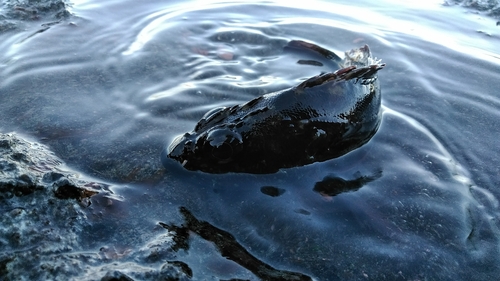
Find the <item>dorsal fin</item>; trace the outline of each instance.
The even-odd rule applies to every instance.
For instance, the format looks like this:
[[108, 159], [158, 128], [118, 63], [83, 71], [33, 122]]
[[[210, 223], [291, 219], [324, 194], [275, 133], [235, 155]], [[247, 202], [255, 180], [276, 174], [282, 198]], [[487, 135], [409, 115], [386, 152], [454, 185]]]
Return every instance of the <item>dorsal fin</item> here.
[[308, 79], [303, 82], [296, 87], [299, 89], [310, 88], [316, 86], [321, 85], [328, 82], [332, 82], [347, 81], [351, 79], [362, 80], [363, 85], [365, 81], [376, 78], [377, 71], [383, 68], [386, 64], [374, 64], [366, 67], [362, 67], [358, 68], [355, 66], [351, 66], [344, 68], [338, 70], [334, 72], [322, 74]]

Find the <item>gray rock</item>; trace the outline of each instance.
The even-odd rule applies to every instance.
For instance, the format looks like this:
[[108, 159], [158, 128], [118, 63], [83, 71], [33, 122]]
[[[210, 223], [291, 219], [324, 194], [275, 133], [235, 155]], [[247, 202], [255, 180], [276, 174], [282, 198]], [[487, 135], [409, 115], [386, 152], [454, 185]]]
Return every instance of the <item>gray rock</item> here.
[[61, 0], [30, 0], [24, 1], [8, 0], [2, 2], [0, 8], [0, 33], [5, 32], [26, 29], [30, 22], [38, 25], [42, 22], [40, 29], [33, 34], [28, 37], [30, 37], [35, 34], [40, 33], [48, 29], [53, 25], [59, 23], [63, 20], [69, 18], [71, 15], [67, 1]]
[[[451, 0], [449, 1], [444, 1], [445, 5], [457, 4], [467, 8], [475, 10], [497, 19], [500, 19], [500, 0]], [[498, 24], [500, 22], [497, 22], [497, 26]]]
[[66, 171], [62, 161], [57, 157], [43, 145], [35, 142], [30, 142], [20, 138], [17, 134], [0, 134], [0, 199], [11, 198], [14, 196], [23, 196], [31, 194], [36, 191], [51, 191], [56, 198], [63, 199], [76, 199], [80, 201], [84, 201], [102, 189], [107, 187], [106, 185], [80, 179], [78, 173]]
[[44, 145], [26, 140], [14, 133], [0, 134], [0, 280], [188, 280], [192, 273], [186, 267], [184, 263], [175, 261], [174, 241], [170, 232], [163, 232], [144, 245], [135, 245], [125, 251], [119, 251], [112, 247], [104, 246], [97, 250], [84, 248], [85, 233], [93, 230], [92, 220], [87, 217], [91, 213], [87, 207], [97, 200], [117, 198], [107, 184], [95, 182], [69, 168]]
[[71, 271], [68, 266], [62, 266], [60, 261], [59, 254], [70, 252], [79, 245], [79, 234], [84, 226], [88, 225], [85, 214], [81, 205], [87, 205], [90, 196], [98, 193], [98, 189], [103, 189], [107, 186], [80, 179], [77, 173], [68, 171], [61, 160], [48, 150], [44, 145], [22, 139], [16, 133], [0, 134], [0, 247], [2, 251], [0, 255], [0, 275], [4, 276], [5, 280], [17, 280], [25, 278], [35, 278], [50, 279], [53, 274]]
[[68, 10], [68, 4], [63, 0], [32, 0], [22, 1], [12, 0], [3, 1], [3, 5], [6, 11], [4, 17], [10, 19], [30, 21], [33, 20], [59, 20], [68, 18], [71, 14]]

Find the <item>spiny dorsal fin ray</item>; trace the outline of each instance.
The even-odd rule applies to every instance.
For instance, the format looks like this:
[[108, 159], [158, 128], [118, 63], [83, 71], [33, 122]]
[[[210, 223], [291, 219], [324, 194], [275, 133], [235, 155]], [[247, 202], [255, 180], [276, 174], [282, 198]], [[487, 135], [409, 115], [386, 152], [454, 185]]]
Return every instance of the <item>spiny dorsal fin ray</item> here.
[[338, 70], [332, 73], [327, 73], [316, 76], [306, 80], [297, 86], [298, 89], [310, 88], [316, 86], [324, 84], [324, 83], [333, 82], [347, 81], [352, 79], [356, 79], [356, 82], [360, 80], [364, 85], [364, 81], [376, 78], [377, 71], [383, 68], [386, 64], [376, 64], [363, 67], [351, 66], [344, 68]]

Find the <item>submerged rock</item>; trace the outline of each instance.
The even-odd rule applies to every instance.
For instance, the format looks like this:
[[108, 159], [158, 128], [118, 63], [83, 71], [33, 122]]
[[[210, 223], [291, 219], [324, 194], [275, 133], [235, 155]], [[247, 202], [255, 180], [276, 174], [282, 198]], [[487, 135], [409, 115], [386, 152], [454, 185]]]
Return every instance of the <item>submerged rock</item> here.
[[[86, 216], [81, 207], [81, 203], [87, 205], [89, 196], [98, 193], [97, 188], [104, 188], [104, 186], [78, 179], [77, 174], [63, 170], [63, 162], [43, 145], [22, 139], [16, 134], [0, 134], [0, 247], [2, 251], [0, 255], [0, 275], [7, 280], [31, 280], [52, 279], [53, 271], [64, 276], [66, 271], [74, 271], [77, 265], [67, 269], [67, 264], [62, 261], [64, 257], [55, 257], [60, 254], [67, 253], [79, 245], [79, 234], [83, 227], [87, 225]], [[78, 200], [61, 200], [60, 198], [73, 199]]]
[[106, 184], [91, 181], [71, 170], [44, 145], [26, 140], [14, 133], [0, 134], [0, 280], [188, 280], [192, 274], [185, 264], [175, 260], [172, 235], [168, 233], [160, 235], [144, 246], [120, 251], [111, 246], [104, 246], [99, 249], [86, 249], [81, 245], [89, 242], [85, 240], [85, 231], [92, 230], [92, 219], [87, 218], [93, 215], [88, 205], [99, 205], [99, 200], [117, 198]]
[[176, 138], [170, 146], [164, 150], [162, 157], [165, 166], [167, 166], [167, 158], [177, 160], [184, 168], [212, 173], [240, 172], [251, 173], [273, 173], [282, 168], [296, 167], [327, 160], [341, 156], [367, 143], [378, 129], [381, 119], [381, 95], [376, 73], [385, 66], [372, 57], [368, 46], [347, 51], [343, 60], [332, 52], [313, 44], [302, 41], [291, 41], [284, 49], [328, 59], [327, 63], [333, 67], [334, 72], [326, 73], [313, 77], [292, 88], [261, 96], [241, 105], [214, 109], [206, 113], [192, 131]]
[[77, 173], [65, 170], [64, 163], [43, 145], [38, 143], [25, 140], [16, 134], [0, 134], [0, 250], [0, 275], [7, 280], [51, 280], [55, 275], [68, 276], [73, 275], [78, 266], [64, 255], [79, 247], [79, 235], [83, 228], [88, 225], [82, 206], [87, 206], [89, 197], [105, 189], [106, 185], [80, 179]]
[[[467, 8], [475, 10], [481, 13], [483, 13], [496, 19], [500, 19], [500, 1], [496, 0], [449, 0], [445, 1], [445, 5], [450, 6], [456, 4], [463, 6]], [[500, 22], [497, 22], [496, 25], [498, 26]]]
[[38, 143], [25, 140], [21, 138], [16, 134], [0, 134], [0, 199], [27, 195], [37, 191], [51, 191], [55, 197], [61, 199], [76, 199], [82, 201], [97, 193], [99, 189], [105, 188], [107, 185], [80, 179], [77, 173], [64, 170], [63, 162], [43, 145]]
[[[185, 223], [180, 227], [175, 225], [159, 222], [160, 225], [175, 235], [173, 239], [176, 243], [182, 245], [180, 248], [187, 250], [189, 249], [189, 233], [191, 232], [196, 234], [207, 241], [212, 242], [217, 249], [221, 256], [236, 263], [250, 271], [261, 280], [278, 281], [311, 281], [314, 279], [303, 273], [277, 269], [254, 256], [238, 242], [232, 234], [226, 231], [216, 227], [205, 221], [199, 220], [185, 207], [180, 207], [180, 212], [184, 218]], [[190, 277], [191, 271], [187, 265], [182, 263], [182, 267], [185, 273]]]
[[68, 18], [71, 14], [68, 9], [69, 7], [67, 2], [62, 0], [38, 0], [16, 1], [4, 1], [3, 5], [6, 11], [5, 13], [5, 17], [10, 19], [23, 20], [60, 20]]
[[42, 27], [42, 32], [50, 27], [51, 23], [57, 23], [70, 17], [69, 7], [67, 2], [62, 0], [35, 0], [19, 1], [12, 0], [8, 1], [3, 1], [3, 13], [1, 8], [0, 11], [0, 33], [3, 32], [18, 29], [23, 22], [43, 21]]

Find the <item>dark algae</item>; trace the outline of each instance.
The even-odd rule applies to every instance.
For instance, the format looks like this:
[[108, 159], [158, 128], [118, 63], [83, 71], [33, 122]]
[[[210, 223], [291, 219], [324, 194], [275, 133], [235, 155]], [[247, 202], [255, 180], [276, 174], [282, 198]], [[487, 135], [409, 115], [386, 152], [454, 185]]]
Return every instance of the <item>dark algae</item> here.
[[260, 189], [263, 194], [273, 197], [277, 197], [282, 195], [287, 191], [284, 189], [272, 186], [264, 186]]
[[341, 193], [346, 192], [355, 191], [361, 188], [366, 184], [371, 182], [381, 177], [383, 173], [380, 171], [371, 175], [367, 175], [363, 176], [358, 173], [355, 174], [355, 179], [347, 180], [340, 177], [333, 176], [329, 176], [325, 177], [322, 181], [315, 183], [313, 191], [317, 192], [325, 196], [335, 196]]
[[[334, 67], [335, 71], [318, 75], [308, 79], [294, 87], [258, 97], [244, 104], [214, 109], [206, 113], [196, 125], [193, 131], [177, 137], [162, 153], [162, 160], [166, 166], [168, 157], [175, 160], [188, 170], [199, 170], [210, 173], [225, 173], [229, 172], [262, 174], [276, 172], [280, 169], [301, 166], [339, 157], [367, 143], [376, 132], [381, 122], [381, 95], [376, 73], [385, 66], [380, 61], [373, 58], [367, 45], [346, 52], [344, 60], [332, 52], [311, 43], [300, 41], [291, 41], [284, 47], [285, 51], [304, 53], [308, 58], [314, 56]], [[316, 60], [307, 60], [311, 65], [322, 64]]]

